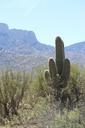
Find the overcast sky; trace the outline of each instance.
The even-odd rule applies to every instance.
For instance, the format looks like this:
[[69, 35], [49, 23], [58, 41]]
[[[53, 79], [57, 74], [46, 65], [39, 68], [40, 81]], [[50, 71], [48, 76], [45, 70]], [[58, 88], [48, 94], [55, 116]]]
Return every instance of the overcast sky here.
[[9, 26], [9, 28], [13, 28], [30, 30], [34, 31], [37, 37], [40, 42], [52, 45], [54, 45], [55, 37], [57, 36], [61, 36], [65, 43], [65, 46], [82, 41], [85, 41], [85, 0], [0, 0], [0, 22], [7, 23]]

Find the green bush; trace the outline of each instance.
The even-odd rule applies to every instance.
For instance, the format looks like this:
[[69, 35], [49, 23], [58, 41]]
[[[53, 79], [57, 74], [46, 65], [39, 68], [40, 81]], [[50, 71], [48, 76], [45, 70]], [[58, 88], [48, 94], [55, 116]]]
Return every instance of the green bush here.
[[58, 115], [55, 116], [55, 120], [54, 127], [57, 128], [85, 128], [85, 125], [84, 120], [81, 120], [80, 113], [81, 112], [77, 109], [74, 109], [74, 111], [69, 111], [71, 112], [65, 111], [64, 110], [64, 114], [62, 116], [58, 114]]
[[28, 83], [28, 79], [25, 74], [26, 73], [21, 73], [17, 72], [17, 73], [10, 70], [11, 71], [6, 71], [1, 73], [0, 76], [0, 113], [1, 117], [9, 117], [14, 114], [16, 114], [17, 116], [18, 112], [17, 112], [20, 102], [21, 102], [24, 95], [25, 90]]

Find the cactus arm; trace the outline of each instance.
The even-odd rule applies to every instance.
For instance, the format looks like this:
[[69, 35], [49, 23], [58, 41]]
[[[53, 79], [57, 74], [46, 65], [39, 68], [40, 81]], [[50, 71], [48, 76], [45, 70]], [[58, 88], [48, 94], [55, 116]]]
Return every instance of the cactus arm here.
[[57, 74], [57, 68], [53, 59], [51, 59], [53, 58], [49, 59], [49, 71], [51, 78], [51, 79], [55, 79]]
[[62, 72], [61, 78], [67, 81], [69, 80], [70, 72], [70, 63], [69, 59], [65, 59]]
[[45, 73], [45, 80], [48, 82], [50, 79], [50, 75], [48, 70], [45, 70], [44, 75]]

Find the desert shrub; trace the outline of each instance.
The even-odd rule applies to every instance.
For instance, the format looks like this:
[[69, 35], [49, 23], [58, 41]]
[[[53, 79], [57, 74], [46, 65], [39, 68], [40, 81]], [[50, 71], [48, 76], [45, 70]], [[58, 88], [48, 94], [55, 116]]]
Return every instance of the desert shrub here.
[[0, 116], [3, 117], [7, 117], [7, 118], [14, 114], [17, 115], [18, 113], [19, 104], [20, 104], [24, 95], [25, 90], [27, 85], [28, 85], [28, 79], [25, 73], [18, 72], [14, 72], [11, 70], [9, 71], [5, 71], [0, 74]]
[[32, 109], [35, 105], [36, 104], [37, 104], [39, 97], [48, 98], [49, 102], [51, 100], [49, 95], [51, 95], [52, 91], [51, 87], [48, 86], [45, 81], [44, 76], [44, 72], [43, 74], [44, 70], [43, 68], [39, 68], [35, 70], [34, 70], [31, 75], [31, 81], [29, 86], [29, 90], [28, 99], [27, 97], [28, 103], [31, 105]]
[[32, 74], [31, 82], [32, 80], [31, 85], [29, 88], [30, 92], [32, 92], [32, 94], [39, 94], [37, 95], [41, 94], [41, 96], [45, 95], [46, 91], [46, 87], [44, 78], [43, 69], [41, 68], [42, 69], [38, 68], [39, 69], [36, 69]]
[[85, 83], [84, 73], [85, 71], [84, 67], [82, 71], [81, 68], [81, 67], [77, 65], [72, 65], [71, 68], [71, 72], [68, 89], [70, 93], [71, 98], [73, 107], [77, 107], [76, 106], [78, 107], [80, 103], [81, 105], [81, 100], [84, 105], [85, 102], [85, 97], [84, 99], [85, 95], [85, 85], [84, 87]]
[[65, 110], [63, 115], [62, 116], [58, 114], [55, 116], [55, 122], [54, 120], [55, 124], [54, 122], [53, 127], [58, 128], [84, 128], [85, 126], [84, 119], [81, 120], [80, 111], [78, 109], [74, 109], [74, 111], [71, 111], [69, 112]]

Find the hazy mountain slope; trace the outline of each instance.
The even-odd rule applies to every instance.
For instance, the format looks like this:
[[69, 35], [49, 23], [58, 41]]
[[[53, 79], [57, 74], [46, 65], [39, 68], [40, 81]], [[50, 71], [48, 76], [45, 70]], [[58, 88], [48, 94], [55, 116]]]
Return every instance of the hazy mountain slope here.
[[9, 29], [9, 27], [5, 24], [1, 23], [0, 26], [0, 66], [1, 68], [8, 67], [8, 68], [10, 67], [18, 69], [24, 69], [29, 70], [33, 67], [35, 67], [44, 63], [46, 63], [47, 60], [49, 56], [52, 56], [54, 49], [52, 46], [46, 45], [39, 42], [36, 37], [34, 32], [30, 31], [21, 30], [15, 29]]
[[50, 46], [45, 45], [40, 43], [37, 39], [34, 32], [30, 31], [21, 30], [15, 29], [9, 29], [7, 25], [2, 23], [0, 25], [0, 48], [4, 48], [2, 49], [15, 53], [22, 55], [21, 54], [25, 55], [32, 54], [32, 55], [35, 54], [42, 54], [42, 56], [44, 51], [44, 54], [48, 55], [48, 53], [50, 53], [53, 48]]
[[[31, 70], [32, 68], [42, 64], [44, 64], [48, 62], [48, 58], [54, 56], [54, 47], [40, 43], [37, 39], [35, 33], [31, 31], [22, 30], [14, 29], [9, 29], [8, 25], [1, 23], [0, 24], [0, 68], [11, 68], [9, 67], [16, 69], [25, 70]], [[69, 46], [65, 48], [66, 53], [66, 57], [70, 58], [71, 62], [72, 63], [85, 64], [85, 42], [82, 42]]]
[[85, 62], [85, 41], [81, 42], [80, 42], [69, 46], [65, 48], [66, 52], [66, 56], [69, 57], [72, 63], [83, 64], [84, 66]]

